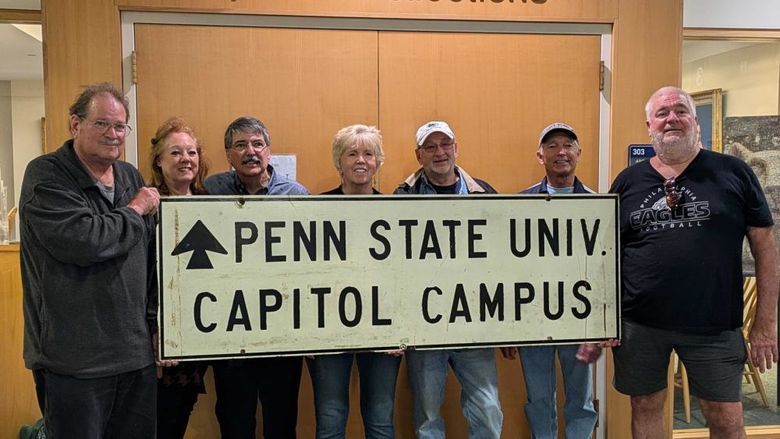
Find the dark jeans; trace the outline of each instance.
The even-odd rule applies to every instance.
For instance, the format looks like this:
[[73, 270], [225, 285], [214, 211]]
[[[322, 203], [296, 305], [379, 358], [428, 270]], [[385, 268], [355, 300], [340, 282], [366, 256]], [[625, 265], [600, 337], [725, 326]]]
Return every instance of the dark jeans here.
[[142, 369], [108, 377], [84, 379], [58, 374], [44, 370], [35, 370], [34, 375], [36, 386], [43, 389], [44, 401], [44, 416], [47, 439], [99, 439], [103, 438], [120, 439], [154, 439], [156, 435], [155, 423], [156, 405], [156, 373], [154, 365]]
[[213, 361], [212, 366], [214, 375], [217, 398], [215, 410], [219, 422], [222, 439], [255, 439], [256, 422], [255, 415], [258, 399], [262, 405], [263, 425], [263, 435], [265, 439], [295, 439], [296, 433], [298, 398], [302, 367], [302, 357], [282, 357], [254, 359]]
[[42, 369], [36, 369], [32, 371], [35, 385], [35, 389], [39, 408], [42, 415], [45, 413], [45, 371]]
[[157, 439], [180, 439], [184, 438], [190, 416], [194, 406], [200, 393], [206, 393], [203, 380], [209, 364], [205, 362], [183, 362], [176, 366], [164, 368], [162, 378], [158, 380], [157, 389]]

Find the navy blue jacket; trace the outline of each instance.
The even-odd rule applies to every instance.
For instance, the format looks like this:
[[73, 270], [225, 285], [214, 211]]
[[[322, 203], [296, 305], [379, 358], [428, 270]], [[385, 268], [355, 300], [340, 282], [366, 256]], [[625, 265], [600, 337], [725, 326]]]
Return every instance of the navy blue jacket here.
[[[545, 176], [540, 182], [520, 192], [522, 194], [548, 194], [547, 183], [547, 177]], [[596, 193], [586, 186], [575, 176], [574, 189], [573, 193]]]

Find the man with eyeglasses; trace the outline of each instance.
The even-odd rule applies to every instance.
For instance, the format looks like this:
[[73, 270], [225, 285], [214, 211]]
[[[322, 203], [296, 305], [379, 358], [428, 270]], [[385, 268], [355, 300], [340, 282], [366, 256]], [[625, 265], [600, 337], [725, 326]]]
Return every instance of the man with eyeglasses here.
[[[500, 438], [503, 416], [499, 399], [494, 349], [456, 349], [416, 351], [411, 349], [406, 354], [408, 376], [412, 394], [414, 422], [417, 437], [424, 439], [445, 437], [445, 426], [440, 411], [444, 396], [448, 366], [451, 366], [462, 387], [462, 411], [469, 425], [469, 438]], [[394, 194], [466, 195], [474, 193], [497, 193], [487, 182], [472, 177], [456, 164], [458, 151], [454, 133], [448, 124], [442, 121], [430, 121], [417, 130], [415, 156], [422, 167], [410, 176], [395, 190]]]
[[[296, 438], [298, 398], [302, 367], [302, 357], [279, 357], [255, 359], [214, 361], [213, 368], [217, 398], [215, 410], [219, 423], [222, 438], [254, 438], [256, 427], [255, 415], [258, 399], [261, 403], [263, 418], [263, 432], [265, 438]], [[233, 169], [207, 178], [204, 185], [210, 195], [309, 195], [308, 190], [300, 184], [276, 173], [270, 163], [270, 137], [267, 127], [260, 121], [252, 117], [238, 117], [225, 130], [224, 143], [227, 159]]]
[[677, 87], [663, 87], [652, 94], [646, 105], [646, 125], [657, 156], [628, 168], [619, 174], [609, 191], [620, 195], [622, 263], [622, 346], [614, 349], [616, 390], [631, 396], [633, 437], [664, 438], [663, 411], [667, 385], [667, 369], [671, 351], [675, 350], [687, 369], [692, 394], [698, 397], [712, 437], [725, 438], [745, 437], [742, 415], [741, 380], [747, 354], [742, 334], [743, 312], [742, 243], [746, 235], [756, 262], [758, 301], [755, 322], [749, 334], [751, 349], [750, 359], [762, 372], [777, 361], [777, 329], [778, 261], [771, 214], [759, 182], [749, 166], [737, 158], [702, 149], [697, 140], [696, 107], [690, 95]]
[[140, 172], [120, 159], [128, 132], [128, 104], [121, 92], [108, 83], [88, 86], [70, 107], [69, 126], [72, 138], [57, 150], [31, 161], [25, 172], [20, 198], [22, 275], [25, 326], [24, 357], [26, 367], [32, 369], [47, 436], [57, 438], [155, 438], [156, 377], [152, 337], [156, 335], [156, 290], [152, 275], [154, 263], [154, 214], [160, 201], [157, 189], [145, 187]]
[[269, 132], [265, 125], [257, 119], [252, 117], [239, 117], [228, 126], [225, 133], [224, 142], [227, 159], [232, 169], [225, 172], [210, 176], [204, 183], [206, 189], [210, 194], [229, 195], [309, 195], [308, 190], [300, 184], [274, 172], [273, 168], [269, 163], [271, 155]]
[[[510, 347], [500, 348], [505, 358], [513, 359], [519, 352], [527, 395], [525, 413], [534, 439], [558, 439], [557, 392], [557, 378], [555, 364], [556, 353], [561, 367], [565, 391], [564, 416], [565, 438], [583, 439], [591, 437], [598, 417], [592, 401], [592, 371], [589, 363], [597, 360], [601, 353], [601, 346], [592, 343], [580, 345]], [[545, 177], [538, 183], [520, 192], [524, 194], [586, 194], [594, 192], [576, 177], [575, 173], [581, 150], [577, 135], [572, 127], [562, 122], [556, 122], [547, 126], [541, 131], [536, 156], [538, 163], [545, 167]]]

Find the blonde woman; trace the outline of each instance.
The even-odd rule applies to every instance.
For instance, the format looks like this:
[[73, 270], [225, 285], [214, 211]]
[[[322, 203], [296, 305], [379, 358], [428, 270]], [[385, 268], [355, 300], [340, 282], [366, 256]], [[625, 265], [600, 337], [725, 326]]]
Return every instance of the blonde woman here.
[[[393, 414], [396, 380], [401, 359], [399, 353], [362, 352], [317, 356], [307, 361], [313, 384], [316, 421], [316, 439], [344, 438], [349, 408], [349, 384], [353, 362], [357, 362], [360, 378], [361, 411], [366, 439], [394, 438]], [[341, 195], [380, 194], [372, 185], [374, 176], [384, 161], [381, 134], [377, 128], [364, 125], [353, 125], [341, 129], [334, 138], [332, 150], [334, 164], [341, 177], [341, 184], [337, 187], [321, 195]]]

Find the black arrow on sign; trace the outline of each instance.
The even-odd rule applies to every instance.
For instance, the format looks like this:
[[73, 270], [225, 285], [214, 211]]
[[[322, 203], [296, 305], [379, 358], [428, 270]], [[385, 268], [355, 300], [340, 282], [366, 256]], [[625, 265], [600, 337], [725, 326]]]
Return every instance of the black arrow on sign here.
[[193, 253], [186, 269], [212, 269], [213, 266], [208, 256], [207, 251], [216, 252], [222, 254], [227, 254], [227, 250], [221, 245], [213, 235], [199, 219], [182, 240], [174, 249], [170, 256], [174, 256], [192, 251]]

